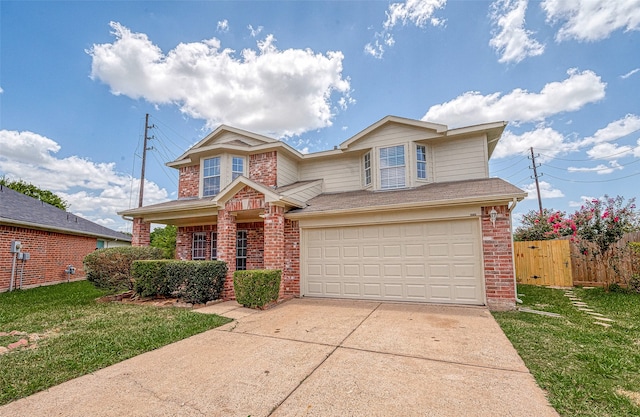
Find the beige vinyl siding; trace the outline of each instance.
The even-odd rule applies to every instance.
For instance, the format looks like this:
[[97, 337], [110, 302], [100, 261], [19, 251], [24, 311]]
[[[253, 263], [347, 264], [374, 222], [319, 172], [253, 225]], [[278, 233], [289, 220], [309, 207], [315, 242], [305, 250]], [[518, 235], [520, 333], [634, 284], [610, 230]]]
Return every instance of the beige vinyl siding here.
[[394, 123], [390, 123], [375, 130], [355, 143], [349, 146], [349, 150], [363, 150], [378, 147], [386, 147], [427, 139], [440, 137], [443, 135], [420, 128], [410, 126], [406, 126]]
[[277, 185], [279, 187], [295, 183], [299, 180], [298, 173], [298, 165], [296, 161], [278, 151], [277, 156]]
[[283, 195], [293, 198], [297, 200], [305, 202], [313, 198], [322, 193], [322, 181], [316, 181], [305, 186], [284, 192]]
[[433, 166], [433, 181], [440, 182], [472, 179], [485, 178], [489, 177], [488, 168], [488, 164], [486, 158], [486, 139], [483, 137], [478, 137], [435, 143], [430, 145], [431, 159]]
[[253, 138], [231, 132], [225, 132], [216, 138], [215, 142], [210, 142], [205, 145], [210, 145], [213, 143], [219, 144], [232, 142], [236, 140], [239, 140], [251, 146], [255, 146], [263, 144], [264, 142]]
[[310, 180], [323, 179], [324, 183], [323, 192], [328, 193], [337, 192], [352, 191], [361, 189], [361, 155], [345, 155], [330, 158], [314, 159], [304, 161], [299, 164], [299, 172], [300, 174], [299, 181]]

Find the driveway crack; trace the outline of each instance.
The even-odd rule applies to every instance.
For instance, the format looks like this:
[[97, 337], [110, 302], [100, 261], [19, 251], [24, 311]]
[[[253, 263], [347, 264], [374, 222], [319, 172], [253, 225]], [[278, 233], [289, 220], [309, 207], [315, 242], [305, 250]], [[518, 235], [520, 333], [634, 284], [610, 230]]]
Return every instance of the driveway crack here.
[[332, 350], [326, 355], [324, 359], [307, 374], [283, 399], [270, 410], [268, 416], [271, 416], [289, 397], [295, 393], [304, 382], [312, 375], [334, 354], [338, 348], [343, 347], [344, 342], [376, 311], [380, 307], [382, 303], [378, 303], [375, 308], [370, 311], [352, 330], [337, 345], [333, 346]]

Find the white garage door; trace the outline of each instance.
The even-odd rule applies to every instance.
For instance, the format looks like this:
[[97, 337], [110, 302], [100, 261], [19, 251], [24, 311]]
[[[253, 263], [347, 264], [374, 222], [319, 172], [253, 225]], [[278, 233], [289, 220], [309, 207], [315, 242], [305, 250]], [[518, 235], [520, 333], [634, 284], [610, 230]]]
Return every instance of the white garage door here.
[[479, 225], [477, 219], [461, 220], [307, 229], [303, 229], [303, 254], [302, 265], [303, 295], [308, 296], [466, 304], [483, 304], [484, 297], [482, 279]]

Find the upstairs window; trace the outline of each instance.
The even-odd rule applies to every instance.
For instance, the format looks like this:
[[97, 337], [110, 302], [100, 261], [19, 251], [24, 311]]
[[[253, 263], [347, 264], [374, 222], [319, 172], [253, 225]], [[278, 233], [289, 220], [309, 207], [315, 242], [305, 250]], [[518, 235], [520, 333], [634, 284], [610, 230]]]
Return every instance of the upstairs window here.
[[417, 179], [427, 179], [426, 156], [426, 147], [423, 145], [417, 145], [416, 152], [416, 157]]
[[244, 175], [244, 158], [240, 157], [233, 157], [232, 160], [232, 181], [236, 179], [238, 177]]
[[220, 157], [216, 157], [212, 158], [206, 159], [204, 161], [203, 174], [203, 196], [214, 196], [220, 192]]
[[197, 232], [193, 233], [192, 244], [192, 260], [205, 260], [206, 248], [206, 232]]
[[389, 147], [380, 149], [380, 173], [381, 189], [393, 189], [405, 187], [405, 153], [403, 144], [397, 146]]
[[371, 154], [370, 152], [365, 154], [363, 159], [364, 169], [364, 182], [365, 186], [367, 186], [371, 185], [372, 181], [372, 175], [371, 158]]

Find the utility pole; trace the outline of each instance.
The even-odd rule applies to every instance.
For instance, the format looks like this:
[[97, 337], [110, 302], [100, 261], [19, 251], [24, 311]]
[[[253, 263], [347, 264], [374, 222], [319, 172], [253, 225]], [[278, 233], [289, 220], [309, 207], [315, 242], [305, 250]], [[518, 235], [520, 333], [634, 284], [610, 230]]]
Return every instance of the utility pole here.
[[139, 200], [138, 207], [142, 207], [143, 203], [144, 185], [145, 175], [146, 155], [146, 151], [154, 148], [152, 147], [148, 147], [148, 140], [153, 139], [153, 136], [149, 137], [148, 134], [148, 130], [155, 127], [154, 125], [149, 126], [149, 115], [147, 112], [145, 119], [144, 139], [142, 160], [141, 175], [139, 193]]
[[536, 165], [534, 152], [533, 151], [533, 147], [530, 147], [531, 157], [530, 157], [532, 161], [532, 168], [534, 173], [533, 177], [535, 180], [538, 201], [539, 207], [539, 213], [541, 217], [543, 214], [543, 210], [540, 192], [539, 182], [538, 180], [539, 176], [542, 176], [542, 174], [538, 175], [537, 171], [537, 167], [541, 166], [540, 165]]

